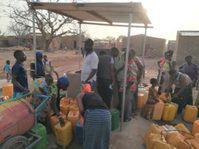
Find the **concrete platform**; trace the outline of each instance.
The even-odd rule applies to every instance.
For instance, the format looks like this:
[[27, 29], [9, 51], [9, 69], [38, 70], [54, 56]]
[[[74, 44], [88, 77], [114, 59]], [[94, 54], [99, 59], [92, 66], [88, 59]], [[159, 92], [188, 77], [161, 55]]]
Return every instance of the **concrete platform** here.
[[143, 139], [146, 132], [148, 128], [152, 122], [146, 120], [139, 116], [137, 116], [129, 122], [125, 123], [124, 122], [124, 127], [122, 131], [117, 131], [112, 133], [110, 145], [110, 149], [143, 149], [145, 148], [143, 144]]

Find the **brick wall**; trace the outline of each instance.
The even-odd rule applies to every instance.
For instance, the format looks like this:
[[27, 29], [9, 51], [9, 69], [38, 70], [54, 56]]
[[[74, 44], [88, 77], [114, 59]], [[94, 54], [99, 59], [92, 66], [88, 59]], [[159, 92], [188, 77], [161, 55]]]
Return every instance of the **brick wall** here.
[[[165, 48], [165, 44], [166, 40], [164, 39], [152, 37], [147, 36], [146, 41], [145, 48], [146, 46], [145, 51], [145, 56], [148, 57], [158, 57], [162, 56], [163, 52]], [[131, 36], [130, 49], [134, 49], [136, 51], [137, 55], [141, 56], [142, 55], [143, 43], [144, 35], [134, 35], [136, 36]], [[126, 48], [127, 38], [128, 37], [124, 37], [123, 40], [123, 48]]]
[[179, 66], [180, 64], [184, 63], [184, 57], [188, 55], [192, 55], [193, 59], [193, 61], [199, 65], [199, 36], [179, 36], [177, 50], [177, 62]]

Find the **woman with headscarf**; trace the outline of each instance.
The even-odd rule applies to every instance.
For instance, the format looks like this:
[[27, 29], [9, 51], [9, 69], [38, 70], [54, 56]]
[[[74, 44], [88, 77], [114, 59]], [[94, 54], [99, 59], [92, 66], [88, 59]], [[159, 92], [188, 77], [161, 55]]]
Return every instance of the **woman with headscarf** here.
[[83, 145], [83, 149], [107, 149], [109, 148], [109, 144], [111, 128], [111, 116], [110, 112], [100, 96], [95, 93], [86, 93], [78, 96], [78, 103], [80, 110], [81, 113], [84, 117], [84, 134]]
[[[139, 71], [138, 66], [136, 62], [136, 54], [134, 50], [132, 48], [129, 52], [128, 63], [127, 69], [127, 73], [126, 84], [127, 82], [126, 90], [124, 113], [124, 121], [126, 122], [131, 120], [131, 117], [136, 115], [136, 96], [138, 81], [138, 73]], [[121, 84], [119, 91], [122, 92], [123, 92], [123, 84]]]

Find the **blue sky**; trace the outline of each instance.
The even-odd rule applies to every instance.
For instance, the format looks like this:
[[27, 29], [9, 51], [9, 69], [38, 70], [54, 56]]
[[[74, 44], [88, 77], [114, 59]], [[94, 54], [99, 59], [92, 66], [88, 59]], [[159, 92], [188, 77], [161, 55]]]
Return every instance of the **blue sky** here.
[[[198, 17], [199, 11], [198, 7], [199, 5], [199, 1], [197, 0], [135, 0], [137, 1], [141, 1], [146, 9], [149, 17], [154, 27], [153, 29], [149, 29], [148, 31], [148, 35], [164, 38], [169, 39], [175, 39], [177, 30], [199, 30], [199, 19], [198, 21], [199, 15]], [[104, 38], [107, 36], [111, 36], [116, 37], [120, 35], [126, 35], [127, 33], [127, 28], [111, 27], [94, 26], [88, 25], [83, 25], [83, 30], [85, 30], [89, 33], [91, 37], [96, 38]], [[5, 16], [2, 12], [6, 8], [2, 6], [10, 2], [18, 4], [20, 0], [2, 0], [4, 1], [0, 1], [0, 30], [5, 31], [8, 25], [9, 21], [9, 19], [5, 17]], [[144, 33], [143, 29], [136, 29], [132, 28], [132, 34], [139, 34]], [[106, 0], [106, 2], [125, 2], [129, 2], [129, 0]], [[105, 2], [105, 0], [82, 0], [80, 1], [93, 2]], [[60, 0], [64, 2], [68, 0]], [[47, 0], [42, 0], [45, 1]]]

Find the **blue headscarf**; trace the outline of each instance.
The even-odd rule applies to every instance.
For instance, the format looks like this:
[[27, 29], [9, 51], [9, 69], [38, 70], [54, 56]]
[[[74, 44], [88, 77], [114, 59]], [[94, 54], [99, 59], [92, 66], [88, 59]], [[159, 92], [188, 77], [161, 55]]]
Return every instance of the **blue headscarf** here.
[[57, 82], [58, 89], [59, 88], [65, 90], [68, 88], [69, 84], [69, 79], [65, 76], [61, 77], [60, 77]]
[[36, 59], [39, 60], [37, 59], [42, 58], [43, 54], [42, 52], [38, 51], [36, 53]]
[[37, 51], [36, 54], [36, 76], [39, 77], [44, 77], [45, 76], [45, 72], [44, 67], [42, 60], [43, 53], [39, 51]]

